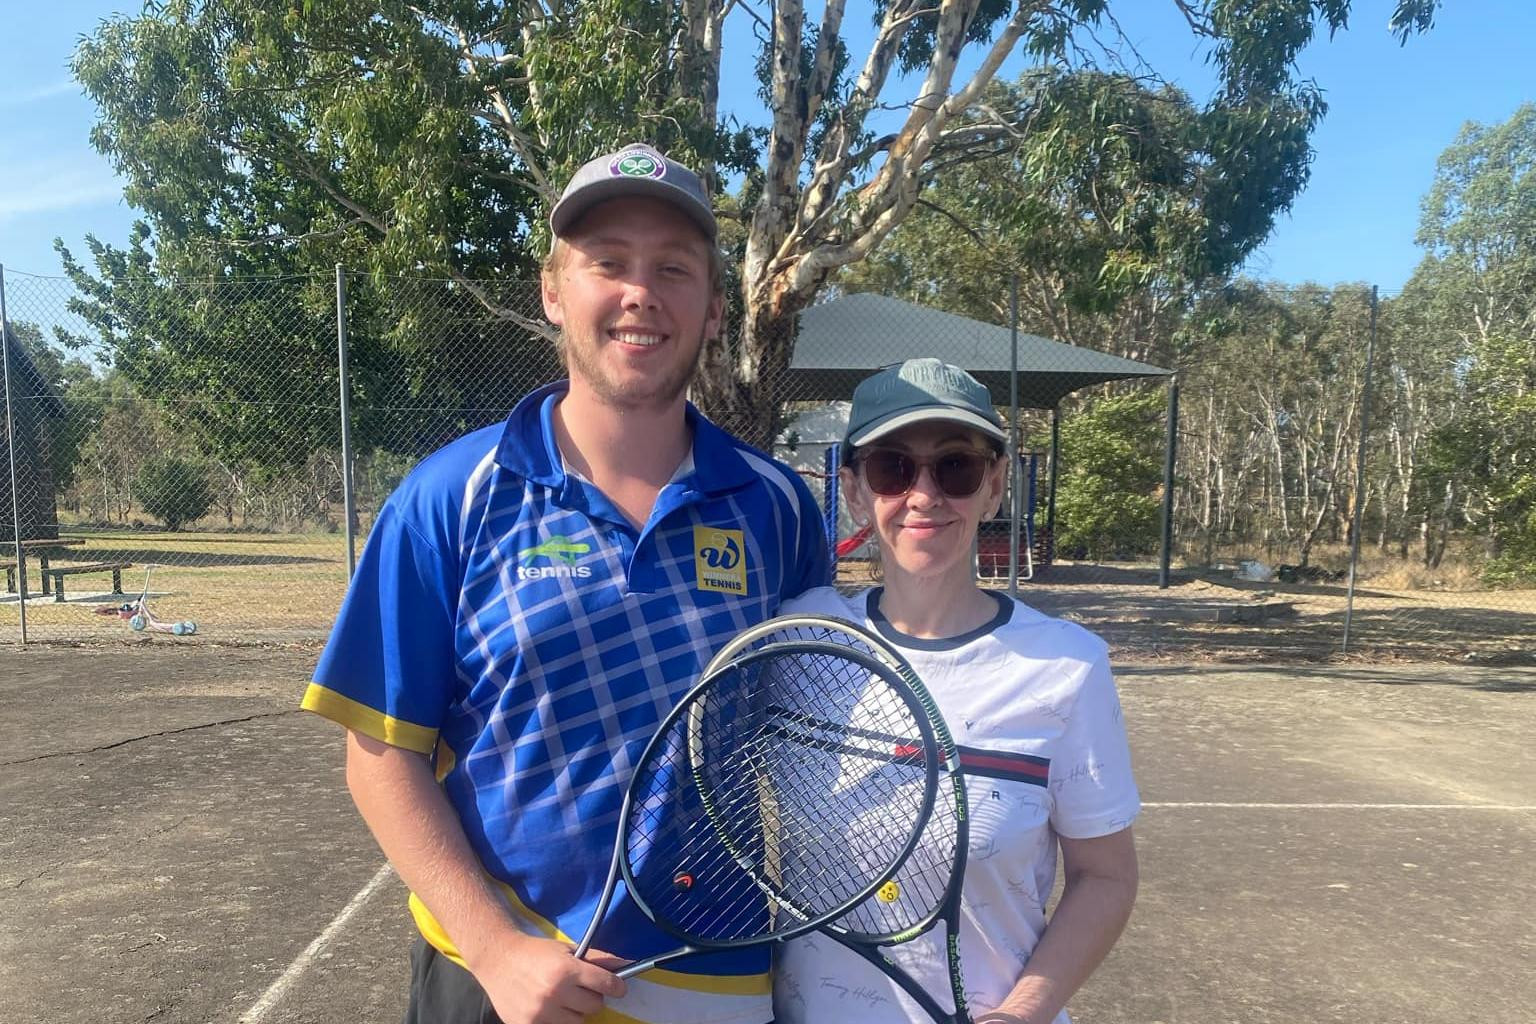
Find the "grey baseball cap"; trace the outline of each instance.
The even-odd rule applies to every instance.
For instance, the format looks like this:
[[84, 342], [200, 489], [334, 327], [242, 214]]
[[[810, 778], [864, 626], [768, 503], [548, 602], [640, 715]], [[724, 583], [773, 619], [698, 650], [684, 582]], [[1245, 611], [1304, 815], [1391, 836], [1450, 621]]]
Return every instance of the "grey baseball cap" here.
[[669, 202], [690, 218], [712, 243], [716, 240], [718, 229], [709, 198], [699, 177], [694, 171], [668, 158], [657, 150], [645, 144], [633, 144], [586, 163], [573, 176], [550, 214], [550, 225], [555, 237], [563, 237], [587, 211], [600, 202], [624, 196], [648, 196]]
[[986, 388], [965, 370], [935, 358], [917, 358], [887, 367], [861, 382], [854, 391], [851, 412], [841, 454], [846, 463], [854, 449], [914, 423], [937, 420], [956, 423], [974, 429], [999, 442], [1006, 442], [1007, 435]]

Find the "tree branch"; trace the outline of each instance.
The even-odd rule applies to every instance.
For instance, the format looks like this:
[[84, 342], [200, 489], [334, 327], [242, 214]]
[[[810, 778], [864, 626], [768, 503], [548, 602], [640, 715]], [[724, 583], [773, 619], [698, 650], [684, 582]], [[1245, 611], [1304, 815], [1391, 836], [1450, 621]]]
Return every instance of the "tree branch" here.
[[461, 286], [490, 312], [499, 319], [510, 322], [522, 329], [553, 342], [558, 338], [558, 330], [547, 322], [530, 318], [493, 300], [479, 284], [450, 266], [447, 271], [452, 280]]
[[480, 57], [475, 53], [476, 41], [472, 40], [460, 25], [450, 19], [444, 19], [443, 23], [456, 40], [459, 57], [467, 69], [467, 77], [483, 91], [496, 113], [495, 120], [487, 119], [498, 126], [506, 138], [510, 147], [524, 166], [536, 190], [547, 205], [553, 205], [559, 195], [543, 165], [539, 150], [518, 125], [517, 120], [499, 85], [488, 81], [480, 69]]
[[[848, 219], [849, 237], [841, 243], [816, 245], [795, 259], [787, 290], [808, 293], [833, 269], [864, 258], [897, 225], [914, 204], [923, 181], [924, 166], [950, 120], [976, 100], [1016, 44], [1041, 2], [1020, 4], [970, 80], [946, 100], [937, 99], [947, 95], [964, 39], [976, 10], [975, 0], [945, 0], [935, 36], [934, 56], [921, 91], [910, 107], [909, 118], [888, 150], [886, 160], [874, 179], [858, 191]], [[786, 239], [780, 255], [785, 255], [790, 239]]]

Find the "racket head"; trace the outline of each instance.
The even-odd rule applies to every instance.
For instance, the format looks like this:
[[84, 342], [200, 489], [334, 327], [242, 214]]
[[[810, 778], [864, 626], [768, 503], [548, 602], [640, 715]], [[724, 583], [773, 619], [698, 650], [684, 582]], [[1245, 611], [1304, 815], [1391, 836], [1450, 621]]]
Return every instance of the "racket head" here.
[[[740, 646], [732, 658], [714, 660], [702, 679], [668, 715], [646, 748], [626, 794], [618, 859], [623, 881], [637, 907], [663, 929], [691, 947], [721, 949], [787, 939], [837, 919], [882, 887], [918, 844], [934, 804], [940, 773], [939, 748], [926, 712], [904, 678], [886, 662], [850, 645], [800, 639]], [[903, 737], [901, 746], [871, 741], [865, 736]]]
[[787, 615], [771, 619], [738, 635], [717, 655], [714, 663], [727, 662], [755, 649], [777, 644], [810, 641], [843, 645], [882, 662], [900, 676], [926, 714], [937, 747], [940, 764], [935, 803], [918, 844], [876, 892], [825, 927], [858, 944], [885, 945], [907, 941], [933, 928], [939, 920], [954, 916], [965, 869], [969, 840], [969, 809], [958, 749], [932, 696], [905, 658], [879, 635], [861, 625], [833, 617], [814, 615]]
[[[791, 615], [769, 620], [737, 637], [718, 657], [739, 657], [743, 651], [780, 642], [789, 637], [814, 637], [822, 641], [850, 645], [889, 665], [925, 709], [938, 749], [940, 764], [936, 800], [919, 842], [875, 894], [849, 908], [849, 912], [819, 928], [850, 948], [899, 984], [933, 1020], [959, 1024], [970, 1020], [958, 939], [961, 897], [969, 843], [969, 808], [958, 748], [933, 698], [904, 657], [880, 636], [857, 624], [829, 617]], [[906, 942], [928, 933], [941, 920], [946, 923], [945, 948], [953, 1010], [944, 1008], [924, 987], [889, 960], [879, 948]]]

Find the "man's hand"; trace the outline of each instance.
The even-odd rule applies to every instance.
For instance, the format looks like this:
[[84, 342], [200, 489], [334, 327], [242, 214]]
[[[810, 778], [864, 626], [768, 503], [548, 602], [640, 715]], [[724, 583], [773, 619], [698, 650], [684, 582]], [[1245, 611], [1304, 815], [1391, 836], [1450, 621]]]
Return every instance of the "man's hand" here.
[[625, 961], [594, 950], [588, 953], [592, 961], [575, 959], [569, 946], [552, 940], [521, 935], [492, 954], [483, 954], [477, 962], [469, 962], [470, 969], [488, 996], [503, 1024], [578, 1024], [603, 1007], [605, 999], [622, 997], [628, 986], [614, 973]]
[[613, 974], [624, 962], [603, 954], [589, 962], [576, 960], [566, 944], [524, 934], [513, 920], [508, 905], [475, 856], [456, 813], [437, 781], [427, 757], [351, 730], [348, 741], [347, 782], [361, 814], [404, 882], [429, 908], [455, 945], [505, 1024], [577, 1024], [602, 1006], [604, 999], [623, 995], [626, 983]]

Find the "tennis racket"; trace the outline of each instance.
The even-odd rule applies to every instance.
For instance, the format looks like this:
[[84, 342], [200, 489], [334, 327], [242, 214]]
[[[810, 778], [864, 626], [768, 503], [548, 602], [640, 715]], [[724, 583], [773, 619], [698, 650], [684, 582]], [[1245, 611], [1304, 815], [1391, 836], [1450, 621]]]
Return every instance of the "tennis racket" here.
[[[936, 743], [935, 756], [922, 758], [922, 770], [937, 772], [935, 801], [918, 842], [875, 893], [835, 919], [819, 924], [817, 929], [852, 950], [898, 984], [936, 1024], [970, 1024], [958, 939], [961, 895], [969, 841], [968, 808], [964, 778], [965, 757], [957, 747], [932, 698], [905, 659], [879, 636], [851, 623], [814, 617], [785, 616], [764, 624], [764, 628], [733, 643], [722, 655], [773, 645], [791, 645], [808, 639], [850, 647], [875, 660], [900, 679], [924, 708], [928, 727], [920, 732], [884, 729], [862, 721], [806, 723], [799, 742], [806, 748], [835, 740], [846, 748], [865, 751], [844, 765], [856, 770], [859, 763], [874, 761], [885, 751], [891, 756], [912, 755], [919, 743]], [[945, 927], [945, 947], [952, 1009], [945, 1009], [937, 997], [886, 955], [884, 948], [913, 940], [942, 923]], [[857, 851], [858, 835], [848, 835], [849, 852]]]
[[[938, 794], [940, 748], [923, 695], [891, 664], [858, 645], [831, 640], [839, 626], [821, 627], [819, 635], [783, 631], [771, 620], [740, 635], [707, 666], [699, 682], [665, 718], [644, 750], [626, 790], [610, 870], [591, 923], [574, 953], [585, 956], [621, 882], [638, 910], [680, 943], [674, 950], [624, 966], [617, 974], [625, 978], [688, 954], [784, 941], [833, 921], [862, 905], [898, 873], [922, 839]], [[866, 736], [911, 738], [898, 746]]]

